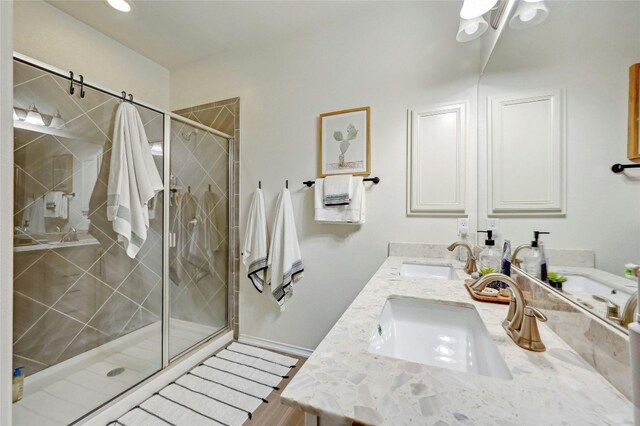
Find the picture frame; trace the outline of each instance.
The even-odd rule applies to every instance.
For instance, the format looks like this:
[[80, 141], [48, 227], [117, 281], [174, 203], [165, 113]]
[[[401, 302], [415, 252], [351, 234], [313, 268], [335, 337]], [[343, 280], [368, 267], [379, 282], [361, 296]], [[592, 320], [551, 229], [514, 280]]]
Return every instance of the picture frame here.
[[628, 134], [627, 153], [628, 159], [634, 162], [640, 162], [639, 120], [640, 102], [640, 63], [632, 65], [629, 69], [629, 91], [628, 124]]
[[370, 106], [363, 107], [336, 111], [320, 114], [320, 138], [319, 155], [320, 161], [319, 165], [321, 178], [332, 175], [349, 174], [363, 176], [371, 175], [370, 122]]

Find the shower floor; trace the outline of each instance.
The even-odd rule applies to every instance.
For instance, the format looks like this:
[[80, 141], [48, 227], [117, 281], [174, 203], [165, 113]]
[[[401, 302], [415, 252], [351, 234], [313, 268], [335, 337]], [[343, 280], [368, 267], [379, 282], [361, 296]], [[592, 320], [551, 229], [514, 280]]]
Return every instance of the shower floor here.
[[[14, 426], [67, 425], [158, 371], [161, 365], [161, 326], [159, 322], [131, 333], [103, 346], [26, 378], [24, 398], [13, 405], [13, 422]], [[214, 333], [218, 329], [184, 321], [171, 319], [170, 332], [170, 354], [179, 353]], [[114, 376], [115, 369], [125, 369]]]

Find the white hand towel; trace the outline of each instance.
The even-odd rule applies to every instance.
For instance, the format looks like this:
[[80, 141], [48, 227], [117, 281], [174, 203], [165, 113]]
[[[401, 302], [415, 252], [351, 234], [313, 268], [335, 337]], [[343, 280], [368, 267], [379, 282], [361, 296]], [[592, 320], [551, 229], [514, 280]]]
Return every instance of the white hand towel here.
[[56, 218], [67, 219], [68, 215], [68, 200], [64, 193], [60, 191], [51, 191], [45, 194], [44, 203], [44, 212], [43, 216], [49, 218]]
[[339, 175], [337, 176], [329, 176], [324, 179], [324, 205], [328, 206], [341, 205], [348, 205], [352, 199], [352, 175]]
[[278, 198], [275, 218], [272, 233], [268, 261], [268, 266], [270, 270], [270, 284], [272, 288], [272, 293], [283, 312], [285, 303], [293, 294], [292, 284], [302, 278], [304, 269], [299, 246], [289, 189], [283, 188]]
[[268, 235], [264, 202], [264, 198], [262, 190], [258, 188], [255, 193], [250, 208], [249, 217], [247, 221], [245, 239], [242, 251], [242, 261], [248, 271], [248, 277], [252, 282], [255, 288], [261, 293], [263, 292], [265, 279], [267, 274], [267, 243]]
[[363, 178], [360, 176], [356, 176], [351, 179], [352, 183], [352, 190], [353, 196], [350, 205], [329, 206], [325, 206], [323, 200], [323, 187], [325, 183], [325, 179], [316, 179], [314, 193], [315, 217], [315, 221], [319, 223], [339, 224], [360, 225], [365, 223], [365, 191], [363, 183]]
[[218, 200], [215, 194], [211, 192], [206, 192], [200, 199], [197, 206], [196, 219], [194, 229], [194, 233], [189, 250], [190, 262], [200, 269], [204, 269], [207, 265], [211, 274], [214, 272], [214, 254], [218, 247], [220, 241], [219, 236], [215, 222], [215, 214], [214, 210]]
[[174, 229], [177, 230], [177, 250], [176, 254], [177, 260], [177, 271], [178, 279], [185, 284], [189, 282], [189, 275], [187, 270], [188, 266], [188, 260], [192, 258], [190, 253], [191, 247], [191, 242], [194, 237], [198, 202], [197, 198], [190, 193], [185, 193], [179, 200], [178, 209], [175, 220]]
[[146, 240], [149, 223], [147, 203], [159, 191], [163, 189], [163, 183], [153, 159], [142, 121], [136, 108], [131, 104], [124, 102], [118, 107], [115, 121], [108, 186], [107, 215], [108, 220], [113, 222], [113, 229], [118, 235], [118, 239], [123, 242], [128, 256], [134, 258]]
[[27, 202], [30, 203], [23, 215], [23, 221], [28, 223], [29, 234], [34, 235], [45, 234], [45, 221], [44, 216], [45, 210], [43, 197], [39, 197], [35, 200], [29, 198]]

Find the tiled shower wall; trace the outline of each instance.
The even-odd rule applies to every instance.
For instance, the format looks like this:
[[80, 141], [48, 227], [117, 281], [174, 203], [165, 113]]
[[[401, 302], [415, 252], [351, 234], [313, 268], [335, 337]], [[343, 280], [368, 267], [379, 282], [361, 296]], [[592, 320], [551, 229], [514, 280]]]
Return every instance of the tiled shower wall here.
[[233, 259], [229, 273], [230, 295], [230, 304], [229, 319], [234, 331], [234, 337], [238, 338], [239, 326], [238, 322], [239, 290], [239, 266], [240, 262], [239, 237], [239, 172], [240, 150], [240, 98], [235, 98], [214, 102], [174, 111], [175, 113], [225, 133], [234, 137], [234, 157], [230, 201], [232, 205], [234, 214], [229, 218], [231, 231], [229, 238], [229, 245], [230, 251], [233, 255]]

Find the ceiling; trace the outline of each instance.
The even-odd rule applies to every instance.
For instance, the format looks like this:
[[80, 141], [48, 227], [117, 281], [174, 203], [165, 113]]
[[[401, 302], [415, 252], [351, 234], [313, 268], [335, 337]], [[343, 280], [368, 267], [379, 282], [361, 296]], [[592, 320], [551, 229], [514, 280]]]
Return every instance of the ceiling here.
[[65, 0], [46, 0], [51, 5], [170, 70], [174, 69], [230, 51], [246, 50], [287, 38], [303, 32], [314, 26], [335, 26], [355, 15], [376, 9], [378, 2], [346, 1], [206, 1], [174, 0], [167, 1], [128, 0], [133, 7], [130, 13], [119, 12], [109, 6], [105, 0], [89, 1]]

